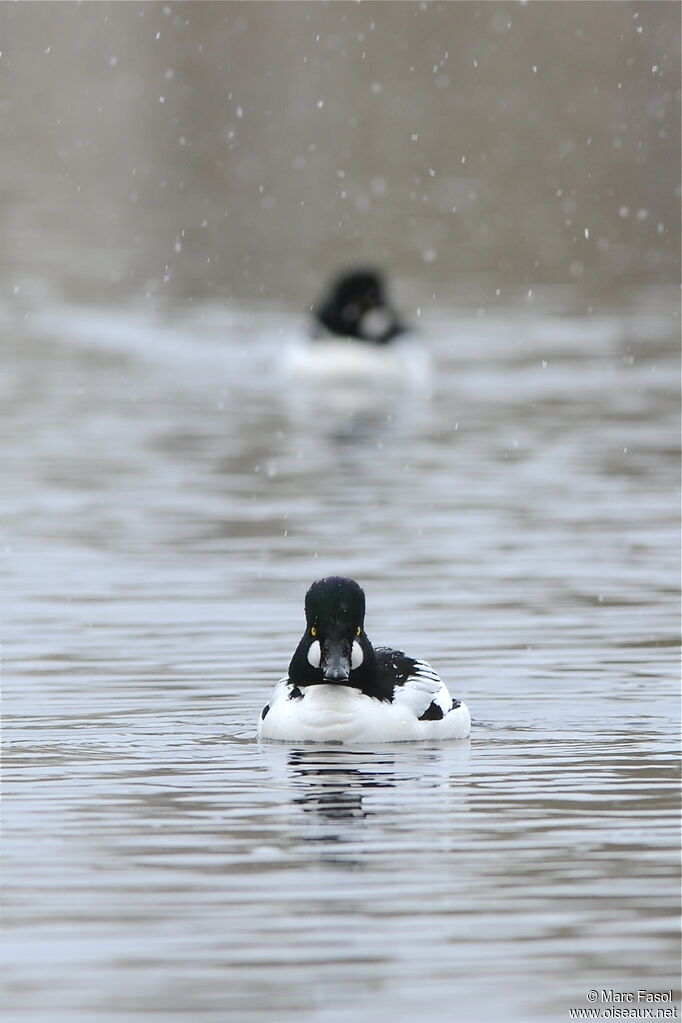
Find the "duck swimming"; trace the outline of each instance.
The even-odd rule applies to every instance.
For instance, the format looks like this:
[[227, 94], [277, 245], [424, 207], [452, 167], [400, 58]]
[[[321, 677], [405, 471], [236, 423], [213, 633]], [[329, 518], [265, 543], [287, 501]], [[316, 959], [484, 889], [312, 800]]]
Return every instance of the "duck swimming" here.
[[355, 744], [361, 742], [375, 743], [464, 738], [469, 735], [471, 722], [466, 705], [452, 698], [446, 686], [428, 663], [387, 647], [373, 647], [364, 629], [365, 594], [356, 581], [341, 577], [328, 577], [312, 584], [305, 597], [306, 629], [290, 662], [288, 674], [277, 683], [259, 718], [257, 733], [261, 739]]
[[313, 338], [319, 340], [331, 337], [352, 339], [374, 345], [387, 345], [407, 330], [387, 299], [384, 281], [377, 271], [370, 269], [346, 271], [332, 282], [324, 296], [313, 308]]
[[428, 357], [389, 301], [383, 277], [377, 270], [367, 268], [344, 271], [332, 281], [320, 298], [312, 307], [312, 320], [308, 337], [300, 341], [287, 352], [287, 368], [294, 377], [331, 381], [351, 382], [357, 387], [365, 384], [374, 389], [379, 379], [389, 384], [422, 384], [428, 376]]

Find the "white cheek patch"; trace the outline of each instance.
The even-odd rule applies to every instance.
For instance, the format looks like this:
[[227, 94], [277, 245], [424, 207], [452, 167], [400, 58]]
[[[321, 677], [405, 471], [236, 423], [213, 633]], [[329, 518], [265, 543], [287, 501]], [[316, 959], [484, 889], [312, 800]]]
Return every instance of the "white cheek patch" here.
[[319, 668], [321, 661], [321, 650], [319, 641], [315, 640], [311, 645], [307, 654], [307, 660], [312, 667]]
[[355, 641], [353, 643], [351, 655], [351, 669], [356, 669], [363, 663], [364, 657], [363, 651], [361, 645]]
[[363, 334], [367, 337], [375, 339], [380, 338], [387, 333], [392, 325], [392, 319], [389, 313], [381, 307], [374, 307], [369, 310], [361, 317], [360, 324], [360, 328]]

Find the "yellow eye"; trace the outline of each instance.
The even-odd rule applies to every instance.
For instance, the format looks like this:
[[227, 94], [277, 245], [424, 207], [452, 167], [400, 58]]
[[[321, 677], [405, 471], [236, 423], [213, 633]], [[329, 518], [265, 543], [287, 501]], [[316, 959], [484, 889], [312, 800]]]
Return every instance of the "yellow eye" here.
[[361, 635], [362, 629], [359, 625], [356, 629], [356, 635], [359, 636]]
[[310, 630], [310, 632], [311, 636], [315, 637], [317, 634], [317, 628], [314, 626], [312, 626]]

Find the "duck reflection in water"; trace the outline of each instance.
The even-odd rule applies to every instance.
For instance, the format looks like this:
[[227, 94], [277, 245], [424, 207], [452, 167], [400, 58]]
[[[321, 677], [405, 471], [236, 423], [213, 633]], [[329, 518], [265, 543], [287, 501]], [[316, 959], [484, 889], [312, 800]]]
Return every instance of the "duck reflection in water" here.
[[386, 774], [386, 763], [376, 764], [384, 770], [362, 770], [359, 765], [367, 765], [369, 757], [365, 753], [343, 749], [320, 748], [312, 750], [295, 750], [290, 753], [288, 761], [294, 786], [301, 793], [293, 798], [293, 802], [306, 811], [330, 820], [366, 818], [368, 813], [363, 804], [363, 793], [366, 789], [395, 788], [395, 781]]

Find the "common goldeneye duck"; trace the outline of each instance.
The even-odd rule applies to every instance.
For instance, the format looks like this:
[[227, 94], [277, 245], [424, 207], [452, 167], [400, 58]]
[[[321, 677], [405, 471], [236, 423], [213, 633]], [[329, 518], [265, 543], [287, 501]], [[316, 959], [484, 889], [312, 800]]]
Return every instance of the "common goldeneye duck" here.
[[259, 718], [257, 733], [259, 738], [294, 741], [334, 742], [347, 744], [466, 738], [470, 731], [470, 716], [467, 707], [452, 697], [444, 683], [426, 662], [387, 647], [373, 647], [364, 629], [365, 594], [356, 581], [340, 577], [329, 577], [313, 583], [305, 597], [306, 629], [291, 660], [287, 676], [277, 683]]
[[382, 276], [373, 268], [345, 271], [333, 281], [319, 300], [312, 307], [313, 318], [309, 336], [292, 345], [287, 353], [286, 366], [293, 377], [338, 383], [350, 383], [357, 390], [367, 383], [375, 396], [377, 377], [388, 384], [419, 386], [429, 378], [429, 360], [422, 347], [414, 342], [411, 333], [389, 301]]
[[384, 281], [378, 272], [368, 269], [346, 272], [339, 276], [331, 285], [319, 303], [313, 307], [314, 321], [313, 338], [324, 339], [330, 336], [355, 340], [384, 346], [406, 330], [395, 311], [387, 300]]

